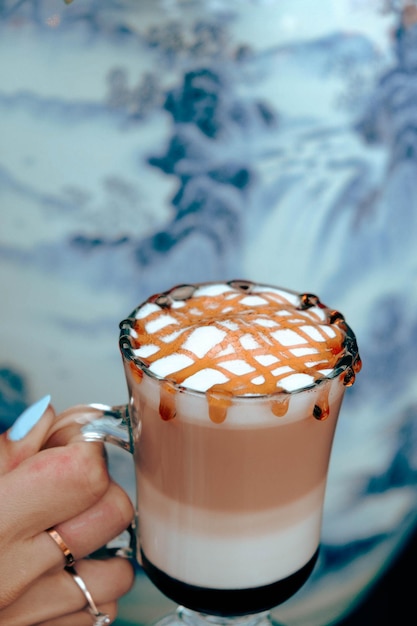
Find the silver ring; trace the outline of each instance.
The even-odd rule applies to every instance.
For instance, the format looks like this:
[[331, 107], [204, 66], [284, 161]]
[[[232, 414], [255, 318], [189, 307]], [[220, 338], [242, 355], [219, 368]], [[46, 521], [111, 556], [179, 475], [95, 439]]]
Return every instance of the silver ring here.
[[66, 566], [65, 569], [73, 578], [73, 579], [82, 592], [88, 604], [88, 609], [91, 614], [95, 619], [93, 626], [105, 626], [111, 623], [111, 620], [109, 615], [99, 611], [83, 579], [79, 575], [76, 570], [74, 566]]

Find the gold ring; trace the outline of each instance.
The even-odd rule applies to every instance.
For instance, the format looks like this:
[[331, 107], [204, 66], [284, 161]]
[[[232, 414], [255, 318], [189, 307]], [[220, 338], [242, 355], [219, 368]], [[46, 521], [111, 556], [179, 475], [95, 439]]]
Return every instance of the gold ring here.
[[65, 561], [66, 566], [70, 566], [74, 564], [75, 560], [73, 555], [68, 547], [63, 540], [59, 533], [55, 529], [51, 528], [46, 531], [58, 546], [64, 555]]
[[111, 620], [109, 615], [99, 611], [83, 579], [79, 575], [76, 570], [74, 566], [68, 566], [64, 568], [73, 578], [74, 582], [78, 585], [88, 603], [88, 609], [90, 613], [95, 619], [94, 626], [105, 626], [111, 623]]

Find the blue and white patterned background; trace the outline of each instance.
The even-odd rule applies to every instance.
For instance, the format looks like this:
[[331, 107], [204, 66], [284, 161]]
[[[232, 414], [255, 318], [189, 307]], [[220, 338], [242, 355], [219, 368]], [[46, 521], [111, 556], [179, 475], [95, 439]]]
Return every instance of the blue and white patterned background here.
[[[355, 386], [348, 391], [336, 437], [327, 492], [322, 555], [312, 578], [300, 593], [274, 613], [289, 626], [321, 626], [332, 623], [386, 566], [416, 521], [417, 483], [416, 385], [417, 301], [416, 271], [417, 197], [417, 9], [412, 2], [365, 0], [164, 0], [75, 0], [71, 5], [57, 0], [3, 0], [0, 4], [0, 422], [5, 428], [28, 403], [49, 392], [58, 410], [79, 402], [124, 403], [126, 392], [117, 344], [118, 322], [148, 295], [177, 283], [202, 280], [249, 278], [316, 293], [329, 305], [342, 311], [357, 334], [364, 366]], [[137, 586], [121, 606], [121, 624], [146, 622], [162, 601], [139, 575]]]

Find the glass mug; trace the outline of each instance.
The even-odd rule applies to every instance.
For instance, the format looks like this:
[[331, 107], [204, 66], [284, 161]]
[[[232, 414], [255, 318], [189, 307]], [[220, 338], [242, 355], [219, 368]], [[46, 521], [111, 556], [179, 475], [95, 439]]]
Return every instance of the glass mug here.
[[[333, 369], [306, 387], [292, 393], [282, 390], [272, 394], [236, 395], [220, 390], [196, 391], [152, 372], [147, 361], [136, 356], [134, 327], [141, 305], [121, 324], [119, 341], [129, 393], [129, 402], [126, 406], [80, 405], [62, 413], [57, 427], [78, 423], [84, 440], [113, 443], [132, 453], [135, 465], [137, 493], [135, 544], [135, 557], [158, 589], [181, 606], [174, 615], [164, 618], [165, 625], [177, 622], [197, 623], [209, 616], [210, 623], [253, 619], [256, 623], [269, 618], [268, 611], [291, 597], [308, 579], [318, 555], [326, 481], [334, 433], [345, 389], [352, 384], [361, 365], [355, 338], [341, 314], [329, 310], [314, 296], [281, 290], [293, 299], [299, 299], [300, 310], [321, 306], [330, 322], [341, 325], [346, 333], [343, 354]], [[192, 297], [201, 284], [176, 287], [147, 301], [164, 309], [173, 303]], [[256, 286], [248, 281], [232, 281], [225, 284], [242, 293], [252, 292]]]

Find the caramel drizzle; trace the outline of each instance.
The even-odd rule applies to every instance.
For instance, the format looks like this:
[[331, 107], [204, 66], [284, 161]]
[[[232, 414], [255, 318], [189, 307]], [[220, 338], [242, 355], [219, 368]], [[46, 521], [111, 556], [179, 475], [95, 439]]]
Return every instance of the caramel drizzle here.
[[[173, 353], [187, 356], [195, 362], [180, 370], [169, 374], [169, 379], [180, 385], [189, 377], [206, 368], [217, 369], [230, 379], [215, 386], [216, 390], [221, 389], [234, 395], [267, 395], [282, 390], [278, 383], [293, 372], [272, 373], [275, 369], [287, 366], [294, 372], [308, 374], [315, 380], [324, 377], [318, 370], [333, 369], [343, 353], [344, 329], [338, 324], [331, 325], [336, 335], [331, 339], [321, 327], [327, 324], [312, 310], [297, 310], [278, 294], [263, 292], [261, 297], [267, 300], [267, 304], [249, 308], [240, 302], [247, 294], [233, 294], [233, 299], [229, 292], [216, 298], [203, 296], [185, 301], [184, 306], [177, 309], [169, 308], [169, 313], [179, 324], [170, 324], [151, 335], [146, 330], [145, 325], [155, 320], [162, 314], [166, 314], [167, 310], [153, 312], [144, 319], [135, 320], [134, 329], [138, 335], [132, 342], [132, 348], [138, 348], [147, 344], [157, 345], [158, 351], [146, 359], [149, 364]], [[183, 345], [196, 328], [209, 325], [225, 332], [225, 338], [208, 351], [201, 359]], [[270, 333], [285, 329], [293, 330], [307, 342], [283, 347]], [[241, 358], [251, 367], [252, 371], [234, 376], [223, 364]], [[245, 349], [239, 339], [244, 335], [250, 336], [259, 346], [252, 349]], [[302, 329], [304, 325], [313, 326], [324, 340], [314, 340]], [[278, 360], [268, 365], [261, 365], [255, 357], [273, 354]], [[314, 348], [317, 352], [297, 357], [290, 350], [304, 347]], [[257, 324], [258, 320], [277, 320], [277, 326], [269, 328]], [[234, 331], [222, 325], [225, 321], [234, 323], [238, 327]], [[261, 376], [265, 381], [256, 385], [251, 379]], [[179, 336], [169, 341], [165, 339], [180, 329]], [[235, 349], [229, 354], [220, 354], [231, 346]], [[278, 311], [284, 310], [288, 315], [277, 315]], [[313, 360], [315, 365], [308, 365]]]
[[[226, 418], [228, 409], [234, 396], [245, 395], [271, 395], [283, 390], [279, 383], [291, 373], [306, 373], [316, 380], [324, 377], [318, 370], [334, 368], [344, 353], [344, 340], [347, 334], [343, 316], [335, 310], [324, 320], [307, 305], [324, 307], [315, 296], [312, 302], [301, 299], [301, 308], [296, 308], [283, 297], [273, 292], [266, 291], [259, 294], [267, 303], [250, 307], [241, 302], [248, 294], [228, 292], [214, 298], [210, 296], [200, 296], [186, 300], [181, 308], [173, 308], [167, 305], [162, 309], [153, 312], [143, 319], [136, 319], [134, 323], [136, 338], [131, 337], [133, 349], [149, 344], [157, 346], [158, 350], [146, 360], [146, 366], [166, 356], [177, 354], [188, 356], [194, 363], [169, 375], [169, 380], [162, 381], [159, 413], [166, 422], [176, 416], [175, 397], [176, 385], [180, 385], [189, 377], [205, 368], [217, 369], [228, 377], [228, 381], [211, 387], [206, 393], [209, 407], [209, 417], [215, 423], [221, 424]], [[209, 350], [203, 358], [199, 358], [183, 346], [194, 329], [210, 325], [225, 333], [224, 339]], [[292, 330], [307, 342], [284, 346], [270, 334], [277, 330]], [[329, 414], [328, 392], [323, 389], [319, 401], [312, 410], [313, 416], [320, 421], [325, 420]], [[290, 394], [271, 399], [271, 412], [278, 417], [284, 416], [288, 410]], [[243, 359], [253, 370], [243, 374], [234, 375], [223, 365], [230, 360]], [[146, 331], [146, 325], [167, 313], [176, 320], [153, 334]], [[351, 385], [361, 365], [359, 357], [343, 375], [345, 385]], [[294, 355], [290, 350], [304, 347], [315, 348], [315, 353], [299, 356]], [[257, 343], [257, 347], [245, 349], [239, 340], [245, 335]], [[313, 326], [323, 340], [315, 340], [300, 327]], [[269, 365], [262, 365], [255, 357], [272, 355], [278, 359]], [[322, 328], [327, 325], [333, 328], [335, 336], [330, 338]], [[291, 367], [291, 372], [272, 373], [276, 368]], [[265, 320], [278, 322], [276, 326], [266, 327], [261, 324]], [[264, 382], [255, 385], [251, 379], [263, 376]], [[221, 354], [231, 346], [235, 349], [228, 354]], [[235, 329], [230, 329], [224, 323], [234, 323]], [[169, 336], [179, 331], [178, 337], [173, 338]], [[284, 311], [285, 315], [278, 313]]]

